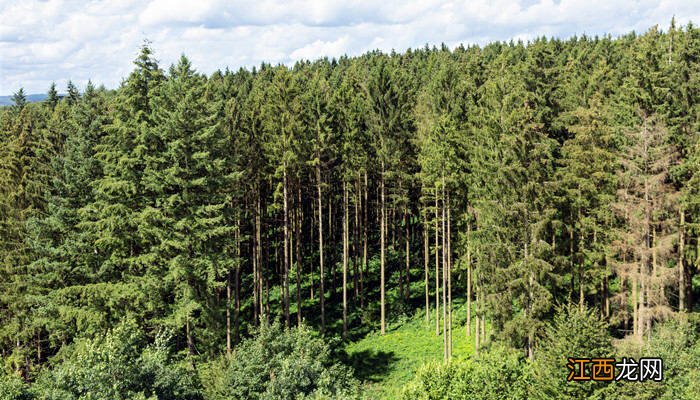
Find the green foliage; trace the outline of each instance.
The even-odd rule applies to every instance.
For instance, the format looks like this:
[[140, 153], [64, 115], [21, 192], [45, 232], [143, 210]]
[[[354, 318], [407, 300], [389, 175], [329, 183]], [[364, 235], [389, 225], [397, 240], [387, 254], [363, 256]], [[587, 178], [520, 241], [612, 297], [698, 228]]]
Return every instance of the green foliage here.
[[483, 399], [523, 399], [528, 398], [528, 375], [521, 355], [514, 351], [504, 347], [496, 346], [474, 358], [450, 363], [428, 363], [420, 369], [413, 380], [405, 386], [402, 395], [402, 399], [470, 399], [474, 398]]
[[[491, 367], [479, 359], [506, 352], [497, 348], [467, 362], [475, 338], [455, 334], [452, 366], [426, 366], [415, 396], [585, 396], [693, 397], [696, 339], [684, 325], [660, 325], [681, 310], [694, 314], [700, 258], [700, 111], [700, 31], [693, 24], [682, 26], [619, 37], [550, 39], [450, 48], [443, 46], [310, 62], [200, 74], [184, 56], [166, 72], [160, 68], [148, 43], [144, 43], [131, 72], [117, 89], [108, 91], [88, 83], [83, 94], [71, 81], [62, 100], [53, 84], [44, 103], [28, 103], [21, 89], [13, 106], [0, 108], [0, 351], [8, 377], [2, 384], [15, 398], [30, 390], [45, 397], [120, 396], [178, 398], [190, 396], [177, 382], [189, 372], [157, 344], [160, 330], [173, 330], [172, 351], [195, 365], [232, 353], [208, 367], [207, 388], [218, 397], [336, 397], [357, 394], [347, 368], [334, 365], [332, 350], [305, 327], [289, 331], [257, 324], [282, 317], [291, 326], [290, 310], [331, 336], [346, 324], [350, 362], [370, 392], [392, 397], [422, 363], [435, 360], [442, 337], [423, 325], [422, 318], [405, 321], [419, 303], [430, 311], [439, 277], [432, 276], [442, 250], [455, 304], [462, 304], [469, 270], [474, 314], [487, 326], [481, 342], [504, 342], [528, 355], [528, 364], [507, 353], [499, 365], [521, 382], [508, 391], [503, 380], [485, 381]], [[612, 352], [599, 312], [617, 339], [630, 332], [661, 352], [685, 354], [669, 364], [669, 380], [663, 385], [564, 385], [560, 379], [564, 352]], [[466, 310], [453, 310], [453, 330], [465, 323]], [[137, 321], [130, 334], [111, 329], [124, 321]], [[370, 334], [379, 320], [390, 323], [385, 335]], [[364, 355], [387, 366], [373, 371], [361, 359]], [[105, 381], [111, 372], [126, 376], [110, 387]], [[554, 304], [578, 303], [580, 311], [566, 306], [557, 313]], [[535, 387], [520, 391], [531, 379]]]
[[3, 374], [0, 377], [0, 400], [30, 400], [34, 397], [29, 393], [29, 386], [19, 377], [13, 374]]
[[607, 324], [601, 319], [596, 311], [586, 308], [582, 309], [573, 305], [560, 306], [551, 323], [547, 325], [545, 336], [540, 343], [535, 359], [531, 369], [533, 385], [529, 389], [530, 398], [553, 399], [586, 398], [596, 398], [602, 390], [606, 389], [608, 382], [567, 382], [566, 377], [569, 372], [566, 366], [569, 357], [574, 358], [606, 358], [615, 356], [611, 338], [607, 330]]
[[32, 388], [36, 399], [86, 400], [151, 399], [190, 400], [201, 399], [199, 392], [199, 383], [193, 370], [189, 366], [171, 359], [165, 337], [160, 337], [154, 345], [146, 346], [142, 335], [134, 324], [127, 322], [119, 325], [103, 336], [92, 339], [82, 339], [63, 349], [52, 361], [53, 366], [40, 374]]
[[305, 325], [298, 328], [282, 329], [279, 322], [268, 325], [263, 323], [255, 335], [239, 344], [229, 358], [210, 363], [204, 371], [202, 377], [208, 399], [214, 400], [237, 399], [302, 399], [306, 398], [349, 399], [358, 397], [358, 383], [353, 377], [350, 369], [334, 361], [329, 344]]
[[689, 400], [697, 398], [700, 388], [698, 381], [700, 366], [700, 341], [698, 337], [698, 322], [690, 322], [687, 315], [679, 316], [656, 327], [650, 340], [642, 344], [632, 339], [621, 342], [617, 347], [618, 357], [632, 357], [638, 360], [642, 357], [660, 357], [663, 361], [663, 382], [621, 382], [610, 387], [606, 394], [610, 397], [622, 399], [669, 399]]

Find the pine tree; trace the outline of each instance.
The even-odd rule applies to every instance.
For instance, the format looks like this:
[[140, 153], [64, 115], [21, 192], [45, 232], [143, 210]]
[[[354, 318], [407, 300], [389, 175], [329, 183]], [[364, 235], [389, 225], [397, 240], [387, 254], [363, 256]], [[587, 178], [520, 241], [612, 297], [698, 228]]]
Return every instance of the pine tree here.
[[20, 88], [19, 90], [12, 95], [13, 108], [14, 108], [16, 112], [20, 111], [24, 108], [27, 103], [27, 99], [25, 94], [23, 88]]

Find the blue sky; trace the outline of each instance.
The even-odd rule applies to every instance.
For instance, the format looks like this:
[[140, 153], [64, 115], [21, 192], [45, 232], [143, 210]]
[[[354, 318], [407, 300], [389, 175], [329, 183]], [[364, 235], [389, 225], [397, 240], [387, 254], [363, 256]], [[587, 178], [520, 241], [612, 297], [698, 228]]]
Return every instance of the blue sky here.
[[69, 78], [83, 88], [88, 79], [114, 89], [132, 68], [132, 61], [145, 37], [151, 41], [161, 65], [166, 67], [184, 52], [200, 72], [210, 73], [217, 69], [255, 66], [263, 61], [290, 64], [299, 59], [313, 59], [324, 56], [357, 55], [372, 49], [401, 51], [429, 44], [484, 44], [494, 40], [529, 39], [540, 35], [563, 37], [579, 34], [622, 34], [634, 30], [641, 33], [657, 23], [665, 30], [674, 14], [679, 23], [700, 23], [700, 0], [626, 1], [594, 0], [465, 1], [401, 0], [364, 1], [292, 1], [158, 0], [143, 1], [0, 0], [0, 95], [10, 94], [23, 86], [26, 93], [44, 93], [53, 80], [62, 92]]

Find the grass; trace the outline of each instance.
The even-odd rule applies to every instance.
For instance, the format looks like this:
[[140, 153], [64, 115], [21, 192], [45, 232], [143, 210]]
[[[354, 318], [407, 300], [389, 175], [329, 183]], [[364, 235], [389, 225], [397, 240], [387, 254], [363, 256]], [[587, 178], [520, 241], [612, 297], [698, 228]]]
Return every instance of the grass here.
[[[355, 368], [357, 376], [364, 381], [365, 391], [369, 398], [380, 399], [394, 399], [399, 397], [403, 386], [410, 381], [420, 367], [427, 362], [443, 360], [443, 336], [435, 334], [434, 309], [432, 312], [430, 325], [426, 323], [424, 309], [417, 311], [413, 317], [400, 319], [390, 324], [384, 336], [374, 331], [358, 341], [350, 343], [346, 348], [350, 361]], [[465, 305], [455, 304], [453, 315], [453, 359], [467, 359], [473, 354], [474, 342], [473, 337], [467, 337], [464, 325]]]

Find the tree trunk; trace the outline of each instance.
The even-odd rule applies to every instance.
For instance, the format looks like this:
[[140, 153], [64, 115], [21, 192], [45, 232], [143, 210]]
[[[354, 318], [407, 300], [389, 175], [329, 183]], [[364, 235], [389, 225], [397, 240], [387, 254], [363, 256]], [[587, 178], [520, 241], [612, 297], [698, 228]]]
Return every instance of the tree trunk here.
[[[477, 309], [475, 325], [475, 352], [477, 355], [479, 351], [480, 339], [480, 318], [478, 308]], [[481, 302], [480, 292], [478, 284], [476, 286], [476, 302], [477, 306], [480, 306]]]
[[255, 323], [257, 327], [259, 317], [260, 318], [267, 313], [264, 312], [263, 289], [263, 278], [262, 247], [261, 237], [262, 223], [262, 210], [260, 193], [258, 193], [257, 209], [256, 216], [256, 253], [255, 258], [257, 261], [257, 286], [258, 292], [256, 295], [257, 299], [256, 302], [259, 307], [259, 313]]
[[436, 324], [435, 331], [437, 337], [440, 333], [440, 295], [439, 272], [439, 216], [438, 193], [438, 189], [436, 185], [435, 192], [435, 305]]
[[349, 229], [348, 225], [349, 219], [349, 213], [348, 196], [347, 183], [343, 182], [344, 205], [343, 224], [343, 286], [342, 290], [343, 296], [343, 339], [347, 339], [348, 328], [347, 317], [348, 306], [347, 303], [347, 275], [348, 269]]
[[234, 339], [237, 344], [239, 342], [240, 332], [240, 288], [241, 254], [241, 233], [240, 214], [237, 216], [235, 237], [236, 239], [236, 260], [237, 258], [234, 274], [234, 299], [235, 303], [234, 324]]
[[259, 301], [259, 275], [258, 271], [259, 267], [258, 262], [258, 258], [259, 228], [260, 228], [258, 211], [259, 199], [260, 195], [258, 190], [254, 219], [255, 223], [254, 234], [252, 240], [252, 252], [253, 276], [253, 326], [257, 326], [259, 320], [258, 311], [260, 310]]
[[[356, 308], [359, 295], [359, 279], [358, 275], [359, 255], [359, 214], [360, 192], [360, 177], [358, 173], [355, 183], [354, 210], [354, 220], [352, 240], [353, 248], [352, 246], [353, 260], [353, 304]], [[359, 269], [359, 273], [361, 274], [361, 269]]]
[[194, 342], [194, 338], [190, 325], [190, 319], [188, 315], [186, 322], [186, 333], [188, 349], [188, 354], [190, 355], [194, 355], [195, 353]]
[[423, 215], [424, 219], [423, 235], [424, 243], [424, 278], [425, 300], [426, 325], [430, 323], [429, 296], [429, 226], [427, 218], [428, 212], [427, 207], [425, 207]]
[[451, 208], [450, 195], [448, 190], [447, 195], [447, 233], [446, 237], [447, 241], [447, 282], [448, 304], [448, 359], [451, 359], [452, 351], [452, 312], [451, 279], [452, 266], [451, 251]]
[[445, 193], [444, 176], [443, 174], [442, 185], [442, 246], [442, 302], [442, 332], [443, 336], [444, 358], [446, 362], [448, 359], [448, 348], [447, 325], [447, 320], [448, 316], [447, 311], [447, 265], [446, 256], [447, 252], [446, 235], [446, 210]]
[[380, 285], [381, 329], [381, 334], [385, 335], [385, 246], [386, 216], [385, 193], [385, 166], [383, 160], [382, 162], [380, 195], [381, 199], [381, 209], [380, 232]]
[[227, 278], [226, 303], [226, 353], [230, 358], [232, 347], [232, 339], [231, 316], [231, 308], [232, 286], [231, 271], [229, 271]]
[[303, 219], [303, 215], [301, 186], [299, 183], [297, 194], [298, 195], [297, 202], [295, 223], [296, 245], [296, 283], [297, 295], [296, 293], [297, 301], [297, 315], [298, 325], [300, 328], [302, 321], [301, 289], [301, 281], [302, 259], [301, 251], [302, 247], [301, 242], [301, 227]]
[[[321, 312], [321, 332], [325, 332], [325, 302], [324, 279], [323, 231], [323, 218], [321, 176], [320, 166], [318, 163], [316, 166], [317, 194], [318, 206], [318, 211], [319, 251], [319, 257], [320, 275], [319, 279], [320, 285], [320, 293], [319, 293]], [[316, 157], [320, 157], [318, 153]]]
[[679, 209], [680, 224], [679, 229], [679, 239], [678, 272], [678, 281], [679, 305], [678, 307], [679, 311], [685, 311], [686, 293], [685, 273], [684, 262], [684, 244], [685, 218], [684, 211], [681, 206]]
[[364, 274], [361, 277], [361, 307], [364, 308], [364, 277], [368, 275], [368, 235], [367, 231], [368, 219], [368, 176], [365, 170], [364, 177], [364, 201], [362, 205], [363, 211], [363, 258], [362, 269], [364, 270]]
[[[329, 185], [328, 200], [328, 226], [327, 239], [332, 248], [335, 241], [333, 226], [333, 203], [331, 195], [333, 190], [331, 185]], [[336, 269], [335, 256], [334, 251], [330, 251], [328, 255], [329, 259], [328, 265], [330, 270], [331, 278], [331, 285], [330, 289], [331, 297], [337, 292], [336, 275]]]
[[467, 225], [467, 287], [467, 310], [466, 331], [466, 335], [469, 336], [471, 335], [471, 318], [472, 296], [472, 280], [471, 245], [471, 222], [468, 222]]
[[289, 282], [290, 248], [289, 225], [288, 205], [287, 170], [286, 163], [283, 164], [283, 203], [284, 225], [283, 229], [284, 239], [284, 268], [283, 272], [284, 276], [283, 282], [284, 286], [284, 302], [285, 324], [287, 328], [290, 326]]
[[406, 269], [405, 295], [405, 301], [408, 303], [410, 300], [410, 237], [409, 222], [408, 211], [404, 209], [405, 234], [405, 265]]

